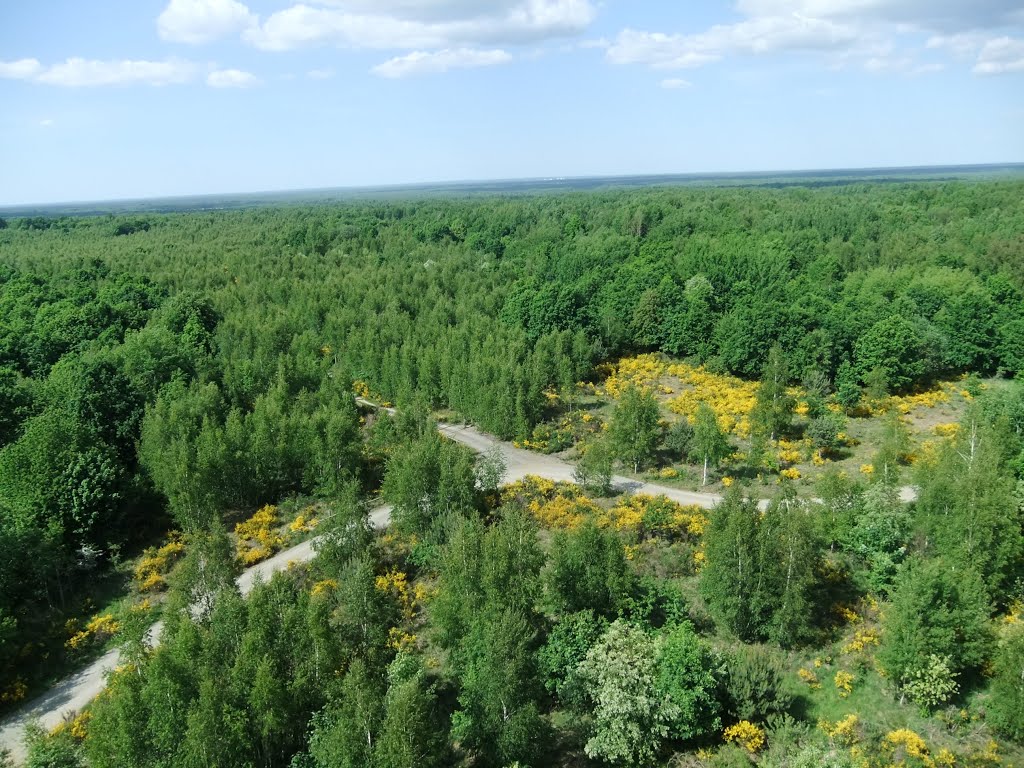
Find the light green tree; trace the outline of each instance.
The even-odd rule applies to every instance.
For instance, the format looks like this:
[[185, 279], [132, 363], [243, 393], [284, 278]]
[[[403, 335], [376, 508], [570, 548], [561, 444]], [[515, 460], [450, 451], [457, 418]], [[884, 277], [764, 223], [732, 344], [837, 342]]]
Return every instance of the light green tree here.
[[727, 437], [718, 423], [714, 410], [707, 403], [701, 402], [694, 416], [692, 444], [692, 454], [703, 462], [702, 485], [706, 485], [709, 466], [717, 466], [720, 461], [729, 455], [731, 449]]
[[642, 630], [622, 620], [617, 620], [608, 629], [579, 666], [577, 673], [587, 697], [593, 703], [591, 735], [584, 748], [589, 757], [610, 763], [630, 766], [650, 764], [654, 761], [664, 741], [671, 735], [673, 726], [679, 716], [680, 708], [658, 685], [658, 662], [660, 650], [657, 642]]
[[634, 472], [639, 472], [641, 467], [653, 458], [660, 439], [659, 410], [657, 400], [650, 391], [629, 385], [623, 392], [612, 414], [608, 431], [608, 437], [615, 455], [626, 464], [632, 466]]

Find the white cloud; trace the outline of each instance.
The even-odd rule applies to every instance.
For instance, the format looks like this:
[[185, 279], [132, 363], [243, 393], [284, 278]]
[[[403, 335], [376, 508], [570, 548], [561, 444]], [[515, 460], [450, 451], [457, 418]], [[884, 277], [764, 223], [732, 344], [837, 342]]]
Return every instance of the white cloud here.
[[51, 118], [45, 118], [39, 121], [39, 125], [44, 128], [53, 126], [56, 122]]
[[1024, 40], [1004, 36], [987, 41], [981, 49], [973, 71], [978, 74], [989, 75], [1000, 74], [1024, 71]]
[[252, 73], [236, 69], [226, 69], [222, 70], [215, 70], [209, 73], [206, 79], [207, 85], [216, 88], [245, 88], [254, 86], [259, 84], [258, 78]]
[[333, 69], [326, 68], [324, 69], [315, 69], [309, 70], [306, 74], [306, 78], [317, 80], [325, 80], [334, 77], [335, 73]]
[[750, 16], [764, 16], [794, 14], [816, 18], [845, 19], [860, 25], [876, 22], [907, 25], [920, 30], [952, 33], [991, 28], [1024, 22], [1024, 15], [1019, 0], [739, 0], [737, 6], [741, 13]]
[[614, 43], [607, 50], [607, 59], [618, 64], [630, 64], [635, 63], [646, 64], [657, 69], [676, 69], [696, 67], [718, 60], [720, 55], [696, 50], [689, 36], [644, 32], [627, 29], [621, 32]]
[[0, 78], [13, 79], [29, 79], [38, 73], [41, 69], [41, 65], [39, 61], [33, 58], [28, 59], [22, 59], [8, 62], [0, 61]]
[[787, 17], [770, 17], [756, 18], [730, 25], [717, 25], [703, 33], [687, 35], [671, 35], [624, 29], [607, 52], [608, 59], [616, 64], [639, 63], [658, 69], [679, 69], [699, 66], [716, 61], [729, 54], [763, 54], [786, 50], [830, 51], [845, 48], [858, 38], [856, 30], [845, 24], [795, 15]]
[[692, 83], [686, 80], [678, 78], [667, 78], [660, 81], [660, 86], [664, 89], [673, 90], [686, 89], [692, 87]]
[[227, 36], [258, 24], [258, 17], [249, 10], [247, 6], [235, 0], [171, 0], [157, 20], [158, 32], [161, 38], [169, 41], [193, 44], [207, 43]]
[[383, 77], [392, 78], [399, 78], [413, 75], [442, 73], [457, 68], [473, 68], [491, 66], [506, 63], [512, 60], [512, 56], [504, 50], [479, 50], [463, 48], [461, 49], [447, 49], [435, 52], [415, 51], [406, 55], [394, 58], [372, 68], [372, 72]]
[[197, 72], [197, 66], [191, 62], [175, 59], [159, 61], [135, 60], [106, 61], [70, 58], [64, 62], [44, 69], [32, 77], [35, 81], [47, 84], [70, 87], [82, 87], [137, 84], [158, 85], [180, 84], [193, 80]]
[[436, 49], [532, 43], [547, 39], [575, 35], [584, 31], [596, 15], [591, 0], [490, 0], [483, 2], [440, 0], [387, 0], [371, 3], [365, 0], [332, 3], [332, 7], [317, 7], [300, 3], [272, 14], [260, 25], [246, 31], [242, 37], [257, 48], [279, 51], [319, 45], [333, 45], [345, 48], [396, 49]]
[[[929, 35], [924, 47], [946, 51], [961, 58], [978, 56], [974, 71], [983, 74], [1017, 70], [1020, 57], [1014, 53], [1013, 38], [1005, 37], [1007, 31], [1024, 24], [1024, 11], [1019, 0], [738, 0], [736, 7], [743, 18], [735, 23], [715, 25], [702, 32], [690, 34], [670, 34], [624, 29], [607, 51], [608, 61], [621, 64], [643, 64], [655, 69], [680, 69], [699, 66], [733, 56], [773, 54], [791, 52], [817, 52], [826, 54], [826, 62], [834, 69], [852, 64], [877, 73], [921, 74], [943, 68], [940, 62], [919, 63], [915, 55], [921, 47], [920, 36]], [[991, 45], [984, 57], [980, 53]], [[993, 39], [994, 32], [1004, 35]]]

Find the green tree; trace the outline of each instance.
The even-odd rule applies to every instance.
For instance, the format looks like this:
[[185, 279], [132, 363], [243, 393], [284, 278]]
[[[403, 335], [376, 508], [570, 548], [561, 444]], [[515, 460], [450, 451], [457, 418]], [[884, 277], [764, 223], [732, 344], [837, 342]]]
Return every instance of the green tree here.
[[970, 569], [951, 569], [948, 564], [939, 559], [925, 560], [916, 559], [909, 562], [897, 578], [890, 607], [886, 613], [882, 643], [878, 653], [879, 660], [891, 680], [899, 687], [910, 681], [931, 654], [947, 660], [951, 671], [956, 676], [979, 669], [988, 658], [991, 646], [990, 610], [981, 581]]
[[607, 620], [588, 609], [562, 616], [549, 633], [545, 643], [538, 652], [538, 667], [546, 689], [565, 703], [577, 703], [578, 694], [575, 676], [576, 669], [607, 628]]
[[636, 472], [653, 458], [660, 440], [659, 410], [657, 400], [651, 392], [629, 385], [622, 393], [614, 409], [609, 423], [608, 438], [616, 456]]
[[592, 609], [597, 615], [612, 618], [623, 608], [632, 588], [632, 580], [622, 543], [613, 531], [598, 528], [592, 521], [588, 521], [574, 531], [558, 532], [553, 540], [548, 567], [545, 572], [546, 599], [555, 611], [562, 614], [569, 614]]
[[714, 410], [707, 403], [701, 402], [698, 407], [694, 417], [692, 447], [692, 455], [703, 462], [702, 485], [706, 485], [709, 465], [716, 466], [729, 455], [731, 449], [726, 435], [720, 427]]
[[607, 439], [596, 438], [580, 446], [580, 455], [576, 462], [573, 473], [574, 480], [587, 491], [601, 495], [605, 495], [610, 491], [613, 474], [613, 455]]
[[921, 349], [922, 343], [920, 336], [912, 323], [897, 314], [874, 323], [857, 341], [855, 347], [855, 357], [857, 369], [862, 379], [877, 368], [883, 372], [888, 385], [897, 391], [905, 390], [924, 375], [926, 371]]
[[671, 734], [673, 738], [686, 741], [716, 733], [721, 729], [718, 673], [722, 664], [713, 652], [698, 636], [690, 623], [685, 622], [669, 627], [664, 637], [657, 666], [657, 687], [678, 710], [671, 724]]
[[762, 373], [761, 383], [757, 391], [755, 405], [751, 415], [751, 427], [770, 439], [774, 440], [789, 429], [792, 419], [796, 400], [786, 391], [789, 377], [787, 361], [779, 345], [775, 344], [770, 348]]
[[432, 686], [428, 685], [422, 670], [418, 670], [406, 679], [397, 679], [392, 675], [385, 701], [385, 714], [373, 755], [373, 768], [430, 768], [447, 764], [446, 757], [446, 746], [438, 720], [436, 694]]
[[1003, 628], [994, 661], [994, 674], [991, 688], [990, 711], [990, 719], [999, 731], [1019, 743], [1024, 743], [1024, 624], [1019, 622]]
[[835, 377], [836, 400], [845, 408], [852, 409], [859, 403], [861, 396], [861, 391], [856, 373], [848, 358], [840, 364]]
[[680, 716], [680, 708], [658, 686], [658, 661], [661, 652], [656, 641], [641, 630], [621, 620], [616, 620], [580, 664], [577, 673], [587, 697], [593, 704], [592, 717], [592, 733], [584, 748], [589, 757], [611, 763], [626, 765], [649, 765], [656, 758], [664, 741], [671, 735], [673, 725]]

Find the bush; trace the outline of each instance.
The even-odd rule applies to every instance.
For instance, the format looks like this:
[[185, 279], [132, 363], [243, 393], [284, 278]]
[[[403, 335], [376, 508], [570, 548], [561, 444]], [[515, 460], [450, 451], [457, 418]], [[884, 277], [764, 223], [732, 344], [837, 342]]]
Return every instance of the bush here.
[[930, 654], [927, 660], [919, 667], [910, 671], [903, 683], [903, 689], [906, 695], [926, 712], [945, 704], [957, 693], [959, 687], [950, 668], [948, 658]]
[[1017, 622], [1006, 627], [995, 658], [990, 720], [998, 731], [1020, 743], [1024, 743], [1024, 623]]
[[765, 649], [757, 646], [740, 647], [727, 662], [726, 677], [727, 710], [734, 719], [765, 721], [771, 716], [787, 714], [793, 705], [794, 697], [785, 682], [786, 667], [780, 660]]

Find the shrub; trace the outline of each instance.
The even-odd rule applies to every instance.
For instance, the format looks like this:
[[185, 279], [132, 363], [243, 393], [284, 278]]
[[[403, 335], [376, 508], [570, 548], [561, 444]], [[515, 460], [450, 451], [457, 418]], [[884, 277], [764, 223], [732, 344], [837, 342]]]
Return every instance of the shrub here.
[[789, 713], [793, 703], [793, 694], [787, 687], [785, 681], [786, 668], [779, 659], [761, 647], [751, 646], [738, 649], [726, 665], [726, 689], [728, 700], [728, 710], [733, 717], [739, 720], [766, 720], [769, 716]]

